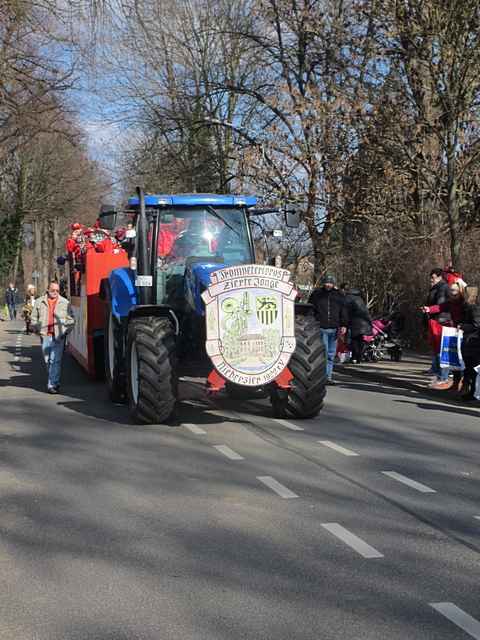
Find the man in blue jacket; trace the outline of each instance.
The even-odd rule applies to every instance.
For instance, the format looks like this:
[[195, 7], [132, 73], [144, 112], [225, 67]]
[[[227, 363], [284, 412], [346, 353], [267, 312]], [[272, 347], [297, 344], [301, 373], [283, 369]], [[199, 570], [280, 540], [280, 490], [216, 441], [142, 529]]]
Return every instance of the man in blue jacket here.
[[335, 287], [336, 281], [333, 275], [326, 275], [322, 282], [322, 286], [314, 290], [311, 295], [309, 301], [313, 306], [315, 310], [315, 317], [319, 321], [321, 329], [320, 329], [327, 355], [327, 384], [334, 385], [333, 374], [334, 361], [336, 353], [338, 335], [345, 333], [348, 320], [345, 304], [345, 298]]
[[15, 320], [17, 315], [16, 306], [18, 303], [18, 289], [11, 282], [6, 290], [5, 295], [5, 300], [8, 308], [10, 320]]

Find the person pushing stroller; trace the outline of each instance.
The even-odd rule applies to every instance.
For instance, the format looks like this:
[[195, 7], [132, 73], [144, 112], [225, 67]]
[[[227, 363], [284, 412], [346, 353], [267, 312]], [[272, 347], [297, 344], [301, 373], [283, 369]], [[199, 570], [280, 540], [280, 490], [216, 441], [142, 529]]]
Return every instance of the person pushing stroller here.
[[366, 304], [363, 299], [360, 290], [355, 288], [350, 288], [345, 297], [345, 306], [348, 318], [348, 326], [350, 334], [352, 354], [351, 364], [357, 364], [361, 362], [366, 344], [364, 340], [364, 336], [371, 336], [373, 331], [372, 326], [372, 320]]

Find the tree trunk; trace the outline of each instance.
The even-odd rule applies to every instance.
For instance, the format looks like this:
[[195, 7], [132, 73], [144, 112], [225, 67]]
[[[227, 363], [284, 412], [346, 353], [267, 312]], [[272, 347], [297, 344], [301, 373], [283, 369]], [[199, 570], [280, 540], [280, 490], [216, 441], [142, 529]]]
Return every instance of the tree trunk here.
[[460, 215], [457, 193], [457, 186], [455, 154], [455, 140], [453, 134], [449, 134], [449, 146], [447, 158], [447, 212], [450, 240], [450, 246], [451, 262], [455, 269], [461, 272], [463, 266], [462, 263], [461, 240]]
[[49, 272], [50, 245], [49, 230], [49, 226], [47, 220], [41, 220], [40, 225], [40, 250], [41, 260], [39, 272], [40, 274], [39, 282], [40, 292], [43, 293], [48, 288]]
[[37, 294], [43, 293], [43, 290], [41, 288], [40, 274], [40, 270], [42, 262], [41, 255], [41, 224], [40, 220], [36, 219], [33, 222], [33, 230], [34, 234], [33, 249], [33, 272], [36, 273], [36, 277], [32, 279], [37, 290]]
[[12, 267], [12, 280], [17, 286], [17, 280], [22, 248], [23, 226], [20, 223], [18, 234], [16, 241], [16, 250], [14, 259]]
[[49, 220], [49, 226], [51, 229], [51, 236], [50, 234], [51, 241], [50, 245], [49, 268], [49, 280], [59, 280], [58, 265], [57, 267], [56, 258], [58, 254], [58, 246], [59, 242], [58, 235], [58, 217], [55, 217]]
[[25, 210], [27, 182], [27, 171], [24, 163], [21, 161], [17, 178], [17, 187], [15, 213], [18, 227], [13, 241], [15, 244], [15, 253], [12, 268], [12, 279], [15, 284], [17, 280], [18, 272], [21, 257], [23, 237], [23, 225]]
[[326, 256], [323, 239], [321, 235], [317, 232], [312, 238], [313, 249], [314, 259], [314, 285], [316, 286], [325, 272], [326, 266]]

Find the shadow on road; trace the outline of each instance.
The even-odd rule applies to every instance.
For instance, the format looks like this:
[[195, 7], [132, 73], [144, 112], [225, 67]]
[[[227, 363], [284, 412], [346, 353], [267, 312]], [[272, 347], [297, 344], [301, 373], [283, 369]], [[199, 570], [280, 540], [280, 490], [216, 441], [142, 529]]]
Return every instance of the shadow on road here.
[[[480, 404], [475, 402], [469, 406], [472, 408], [467, 410], [459, 398], [454, 397], [445, 391], [438, 391], [426, 388], [422, 390], [418, 387], [412, 388], [392, 386], [392, 383], [386, 384], [376, 381], [369, 382], [349, 379], [341, 378], [339, 387], [343, 389], [362, 390], [375, 393], [383, 394], [395, 397], [409, 398], [423, 400], [429, 400], [432, 404], [417, 405], [421, 408], [434, 410], [434, 409], [447, 411], [471, 416], [480, 417]], [[407, 399], [402, 402], [409, 402]]]
[[[68, 352], [64, 354], [62, 373], [61, 393], [57, 396], [49, 396], [46, 392], [46, 373], [39, 344], [32, 343], [34, 337], [24, 338], [30, 342], [22, 345], [19, 360], [15, 361], [17, 350], [14, 344], [2, 347], [2, 351], [6, 353], [10, 368], [9, 375], [0, 379], [0, 394], [2, 387], [16, 387], [20, 389], [28, 389], [39, 393], [54, 404], [89, 417], [114, 423], [139, 428], [130, 421], [127, 404], [112, 404], [105, 382], [92, 380]], [[210, 411], [215, 408], [207, 398], [202, 384], [180, 383], [180, 400], [176, 411], [167, 424], [149, 426], [154, 428], [177, 427], [183, 422], [193, 422], [199, 425], [221, 423], [231, 421], [227, 418], [216, 415]], [[7, 330], [7, 333], [18, 334], [18, 331]]]
[[415, 404], [419, 408], [423, 410], [434, 411], [440, 411], [474, 417], [480, 418], [480, 411], [474, 408], [470, 409], [460, 406], [452, 401], [448, 403], [429, 403], [415, 402], [404, 400], [398, 400], [395, 402], [399, 402], [407, 404]]

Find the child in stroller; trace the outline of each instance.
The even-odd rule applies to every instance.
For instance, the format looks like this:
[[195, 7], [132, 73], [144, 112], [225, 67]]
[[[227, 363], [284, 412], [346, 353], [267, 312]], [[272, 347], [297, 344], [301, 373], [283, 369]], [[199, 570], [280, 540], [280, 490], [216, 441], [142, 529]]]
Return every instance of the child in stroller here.
[[402, 313], [395, 311], [387, 315], [383, 315], [372, 321], [372, 335], [362, 337], [366, 344], [363, 354], [364, 361], [376, 362], [385, 358], [388, 353], [392, 361], [400, 362], [402, 355], [402, 343], [400, 337], [404, 324]]

